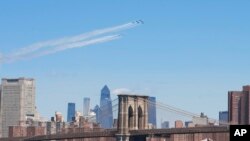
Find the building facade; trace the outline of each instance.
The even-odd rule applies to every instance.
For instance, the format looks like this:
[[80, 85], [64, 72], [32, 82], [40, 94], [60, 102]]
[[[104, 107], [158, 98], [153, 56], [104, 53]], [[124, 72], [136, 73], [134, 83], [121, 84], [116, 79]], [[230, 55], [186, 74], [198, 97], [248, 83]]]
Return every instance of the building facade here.
[[110, 95], [110, 91], [108, 87], [107, 86], [106, 84], [102, 89], [101, 91], [100, 108], [100, 124], [102, 128], [112, 128], [113, 122], [113, 118], [112, 103]]
[[228, 94], [228, 116], [229, 120], [228, 120], [230, 124], [237, 124], [246, 125], [250, 124], [250, 95], [249, 97], [250, 89], [250, 85], [246, 85], [248, 86], [243, 86], [243, 90], [241, 91], [229, 91]]
[[63, 122], [64, 120], [63, 116], [61, 112], [55, 112], [55, 118], [56, 120], [54, 121], [59, 122]]
[[75, 110], [76, 112], [75, 107], [75, 103], [68, 103], [67, 117], [67, 122], [72, 122], [73, 120], [74, 117], [75, 119]]
[[86, 97], [85, 97], [83, 101], [83, 116], [88, 116], [90, 111], [90, 98]]
[[96, 123], [100, 123], [99, 124], [101, 123], [101, 118], [100, 117], [101, 111], [99, 105], [96, 105], [92, 111], [95, 113], [96, 117]]
[[148, 101], [149, 99], [148, 112], [149, 114], [148, 118], [148, 122], [152, 124], [154, 129], [155, 128], [157, 127], [157, 122], [156, 124], [157, 119], [156, 118], [156, 98], [154, 97], [149, 97]]
[[192, 121], [185, 121], [185, 126], [186, 128], [191, 127], [192, 127], [193, 123]]
[[165, 121], [161, 123], [161, 128], [165, 129], [164, 128], [166, 129], [167, 128], [169, 128], [169, 121]]
[[220, 111], [219, 114], [219, 125], [227, 125], [228, 121], [228, 111]]
[[2, 137], [8, 137], [8, 132], [9, 126], [17, 126], [20, 121], [25, 121], [27, 116], [28, 117], [35, 117], [36, 110], [35, 109], [35, 79], [25, 78], [10, 79], [4, 78], [2, 79], [1, 90], [1, 119], [1, 127]]
[[205, 113], [201, 113], [199, 117], [196, 116], [192, 117], [192, 124], [195, 126], [208, 126], [209, 125], [209, 121], [207, 116], [205, 115], [203, 114]]
[[175, 123], [175, 128], [183, 128], [183, 122], [180, 120], [176, 120]]

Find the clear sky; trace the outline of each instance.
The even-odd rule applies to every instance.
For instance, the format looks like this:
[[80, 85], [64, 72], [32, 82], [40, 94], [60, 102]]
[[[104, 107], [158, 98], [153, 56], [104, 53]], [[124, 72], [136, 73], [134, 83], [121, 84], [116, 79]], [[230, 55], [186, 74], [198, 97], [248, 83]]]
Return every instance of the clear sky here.
[[[242, 85], [250, 84], [250, 63], [249, 59], [250, 45], [250, 1], [212, 0], [207, 1], [193, 0], [154, 0], [150, 1], [140, 0], [133, 0], [119, 1], [115, 0], [95, 1], [91, 0], [87, 1], [77, 0], [72, 1], [64, 0], [40, 0], [12, 1], [0, 1], [0, 53], [1, 57], [0, 72], [0, 78], [32, 77], [36, 79], [36, 101], [39, 112], [46, 117], [53, 116], [55, 111], [61, 111], [66, 118], [67, 102], [75, 102], [78, 110], [82, 110], [83, 97], [90, 97], [92, 107], [99, 103], [101, 89], [106, 83], [112, 91], [123, 89], [154, 96], [161, 102], [196, 113], [203, 112], [210, 117], [217, 118], [219, 110], [227, 110], [227, 90], [241, 90]], [[35, 43], [69, 37], [91, 31], [128, 23], [142, 19], [145, 23], [133, 28], [113, 33], [121, 35], [119, 39], [78, 48], [73, 48], [42, 56], [9, 62], [3, 61], [3, 57]], [[168, 120], [166, 116], [160, 115], [159, 118]], [[111, 98], [117, 98], [114, 93]]]

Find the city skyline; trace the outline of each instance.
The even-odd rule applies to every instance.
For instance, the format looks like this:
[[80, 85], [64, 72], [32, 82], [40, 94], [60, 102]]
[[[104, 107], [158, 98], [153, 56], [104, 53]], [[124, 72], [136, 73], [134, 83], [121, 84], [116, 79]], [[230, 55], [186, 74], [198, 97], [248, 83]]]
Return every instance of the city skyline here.
[[[227, 92], [231, 90], [240, 90], [241, 86], [250, 84], [248, 67], [250, 66], [247, 58], [250, 44], [248, 40], [250, 31], [248, 27], [249, 23], [248, 17], [250, 2], [231, 2], [224, 1], [194, 2], [181, 1], [183, 3], [166, 1], [148, 2], [142, 1], [110, 2], [86, 2], [80, 1], [74, 2], [60, 1], [30, 1], [28, 5], [18, 1], [13, 2], [1, 1], [0, 6], [1, 19], [0, 28], [0, 78], [12, 78], [27, 77], [36, 79], [36, 105], [42, 116], [49, 118], [56, 111], [61, 111], [66, 118], [67, 102], [73, 102], [82, 105], [82, 97], [91, 97], [91, 109], [99, 102], [99, 89], [106, 84], [111, 88], [111, 99], [115, 99], [117, 93], [123, 92], [143, 94], [156, 97], [159, 101], [196, 113], [204, 112], [209, 117], [217, 119], [219, 111], [227, 110]], [[97, 30], [133, 22], [142, 19], [144, 24], [133, 29], [125, 30], [118, 33], [122, 37], [116, 40], [89, 46], [85, 48], [76, 48], [41, 57], [25, 59], [20, 61], [6, 63], [3, 56], [27, 46], [44, 41], [69, 37]], [[157, 121], [162, 118], [166, 120], [164, 115], [159, 115]], [[76, 109], [82, 111], [81, 105]], [[49, 105], [54, 107], [44, 105], [44, 101]], [[206, 103], [213, 101], [212, 105]]]

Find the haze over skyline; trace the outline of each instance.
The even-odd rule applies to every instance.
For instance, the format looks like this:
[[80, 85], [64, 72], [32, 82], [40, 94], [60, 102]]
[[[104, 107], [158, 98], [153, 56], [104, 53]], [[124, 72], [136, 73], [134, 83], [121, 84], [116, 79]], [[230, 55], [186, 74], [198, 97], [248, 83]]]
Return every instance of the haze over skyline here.
[[[53, 115], [55, 111], [61, 111], [66, 118], [67, 102], [76, 102], [76, 109], [81, 110], [83, 97], [91, 97], [91, 108], [100, 101], [100, 90], [106, 83], [113, 92], [125, 91], [154, 96], [161, 102], [195, 113], [203, 112], [210, 117], [218, 119], [218, 111], [227, 110], [227, 91], [232, 90], [241, 90], [242, 85], [250, 84], [250, 64], [248, 57], [250, 50], [249, 45], [250, 29], [249, 10], [250, 2], [246, 1], [193, 1], [141, 1], [91, 1], [54, 1], [45, 0], [41, 1], [0, 1], [0, 58], [8, 53], [17, 51], [32, 44], [44, 41], [69, 37], [97, 30], [124, 24], [141, 19], [146, 23], [141, 26], [127, 30], [119, 31], [120, 39], [80, 48], [74, 48], [45, 56], [6, 63], [1, 60], [0, 69], [0, 77], [14, 78], [19, 77], [33, 77], [36, 81], [36, 104], [41, 115], [48, 118]], [[117, 95], [113, 94], [110, 98], [115, 99]]]

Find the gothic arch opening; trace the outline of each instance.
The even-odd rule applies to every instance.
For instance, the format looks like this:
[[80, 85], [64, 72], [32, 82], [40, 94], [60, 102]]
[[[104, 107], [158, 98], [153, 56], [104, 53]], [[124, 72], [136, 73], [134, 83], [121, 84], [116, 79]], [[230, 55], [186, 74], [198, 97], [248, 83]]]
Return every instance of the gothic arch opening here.
[[143, 129], [143, 112], [141, 106], [139, 106], [138, 109], [138, 129]]
[[128, 111], [128, 125], [129, 129], [133, 128], [134, 127], [134, 123], [133, 120], [134, 122], [133, 118], [134, 120], [133, 109], [131, 106], [129, 106]]

